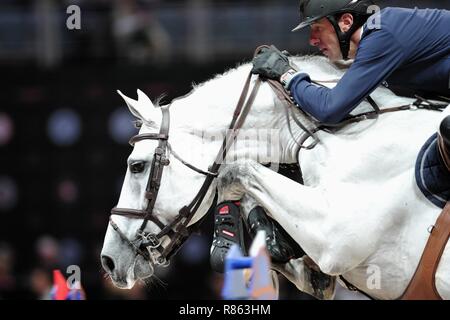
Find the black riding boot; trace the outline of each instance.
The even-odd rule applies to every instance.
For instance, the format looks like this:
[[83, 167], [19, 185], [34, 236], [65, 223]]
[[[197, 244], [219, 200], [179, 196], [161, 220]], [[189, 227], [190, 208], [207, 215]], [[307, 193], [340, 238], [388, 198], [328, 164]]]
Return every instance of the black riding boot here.
[[440, 140], [439, 143], [439, 147], [442, 159], [448, 170], [450, 171], [450, 115], [445, 118], [442, 121], [440, 125], [439, 131], [439, 135], [442, 139], [442, 143]]
[[442, 121], [440, 125], [440, 134], [442, 137], [446, 147], [449, 148], [450, 146], [450, 115], [445, 118]]
[[250, 211], [247, 221], [248, 222], [249, 232], [252, 237], [256, 236], [257, 231], [262, 230], [266, 231], [266, 245], [273, 262], [280, 263], [286, 263], [291, 259], [300, 257], [305, 254], [301, 248], [279, 224], [274, 220], [267, 216], [264, 210], [261, 206], [257, 206]]

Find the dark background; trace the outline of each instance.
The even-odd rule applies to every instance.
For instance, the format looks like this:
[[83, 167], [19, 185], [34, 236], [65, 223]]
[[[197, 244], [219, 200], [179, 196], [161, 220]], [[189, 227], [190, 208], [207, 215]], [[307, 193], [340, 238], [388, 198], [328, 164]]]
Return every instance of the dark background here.
[[[147, 93], [152, 100], [165, 93], [164, 104], [191, 90], [191, 83], [200, 83], [241, 63], [249, 60], [258, 45], [271, 43], [294, 54], [313, 54], [317, 52], [308, 45], [306, 31], [294, 33], [289, 32], [298, 22], [298, 0], [256, 1], [159, 0], [136, 1], [13, 1], [1, 0], [0, 5], [0, 155], [0, 299], [48, 299], [52, 283], [51, 270], [58, 268], [65, 272], [67, 265], [80, 265], [83, 283], [88, 299], [219, 299], [222, 276], [212, 272], [209, 266], [209, 248], [212, 237], [212, 219], [207, 220], [202, 227], [202, 234], [192, 238], [174, 259], [170, 267], [157, 273], [159, 280], [153, 280], [153, 284], [142, 284], [130, 291], [116, 290], [102, 272], [99, 258], [110, 210], [117, 202], [126, 167], [126, 159], [131, 150], [126, 141], [136, 132], [131, 122], [132, 118], [115, 89], [135, 98], [137, 87]], [[381, 8], [388, 5], [427, 8], [450, 8], [448, 0], [424, 1], [380, 1]], [[66, 7], [76, 3], [81, 9], [81, 30], [66, 29]], [[281, 299], [308, 299], [283, 280]], [[341, 294], [341, 298], [360, 298]]]

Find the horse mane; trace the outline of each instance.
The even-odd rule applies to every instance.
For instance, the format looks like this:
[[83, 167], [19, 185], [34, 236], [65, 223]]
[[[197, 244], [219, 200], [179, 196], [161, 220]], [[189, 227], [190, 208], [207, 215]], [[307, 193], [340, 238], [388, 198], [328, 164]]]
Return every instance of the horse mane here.
[[[176, 99], [187, 98], [191, 105], [200, 105], [208, 101], [209, 108], [213, 110], [221, 105], [235, 106], [244, 85], [245, 80], [252, 67], [251, 62], [244, 62], [219, 74], [202, 83], [192, 85], [193, 89], [188, 95]], [[334, 85], [344, 74], [348, 65], [336, 64], [331, 63], [326, 57], [314, 55], [299, 56], [291, 57], [291, 61], [301, 70], [310, 75], [311, 79], [320, 82], [329, 87]], [[398, 106], [410, 103], [414, 100], [412, 99], [398, 96], [388, 89], [380, 85], [371, 95], [381, 108]], [[374, 110], [367, 102], [363, 102], [353, 110], [351, 114], [359, 113]]]
[[[297, 65], [301, 65], [300, 70], [304, 70], [306, 73], [316, 75], [316, 74], [325, 75], [329, 77], [339, 78], [343, 75], [344, 71], [336, 65], [329, 62], [325, 57], [314, 55], [306, 55], [302, 56], [298, 56], [292, 57], [292, 62]], [[250, 62], [239, 63], [236, 67], [231, 68], [220, 74], [217, 74], [210, 79], [202, 83], [192, 85], [194, 91], [206, 87], [207, 90], [214, 90], [216, 85], [223, 93], [224, 83], [222, 82], [228, 81], [232, 78], [238, 81], [232, 81], [232, 83], [242, 89], [244, 79], [243, 75], [244, 71], [246, 76], [252, 67]], [[226, 86], [230, 86], [228, 82]]]

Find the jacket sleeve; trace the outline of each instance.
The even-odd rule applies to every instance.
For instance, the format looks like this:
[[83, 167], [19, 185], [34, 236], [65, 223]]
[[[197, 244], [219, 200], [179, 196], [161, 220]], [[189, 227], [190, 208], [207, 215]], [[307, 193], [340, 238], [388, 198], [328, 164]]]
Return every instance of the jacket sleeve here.
[[290, 82], [288, 87], [292, 96], [299, 106], [305, 111], [321, 122], [326, 123], [338, 123], [344, 118], [368, 95], [378, 86], [396, 69], [400, 66], [405, 59], [404, 49], [391, 33], [381, 30], [369, 30], [367, 35], [360, 42], [355, 60], [351, 66], [333, 89], [320, 87], [311, 83], [308, 75], [304, 73], [297, 74]]

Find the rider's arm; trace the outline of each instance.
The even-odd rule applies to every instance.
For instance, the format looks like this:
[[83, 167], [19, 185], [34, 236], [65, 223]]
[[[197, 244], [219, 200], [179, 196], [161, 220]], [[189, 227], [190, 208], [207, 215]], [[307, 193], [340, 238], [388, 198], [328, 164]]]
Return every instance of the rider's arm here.
[[382, 31], [371, 32], [361, 40], [355, 60], [349, 69], [333, 89], [321, 87], [311, 83], [308, 75], [304, 73], [296, 74], [288, 83], [287, 87], [290, 91], [293, 98], [302, 109], [320, 121], [326, 123], [337, 123], [350, 113], [357, 105], [389, 76], [405, 60], [404, 49], [391, 33]]

